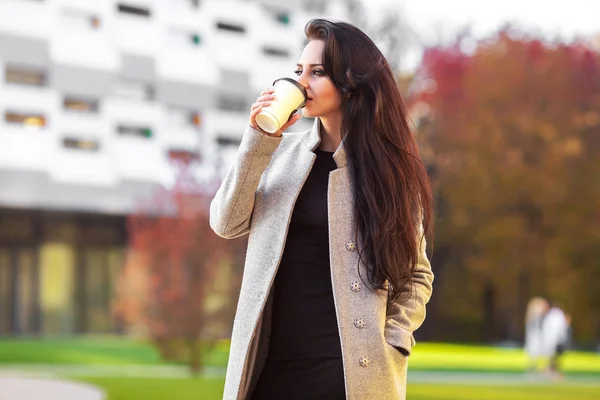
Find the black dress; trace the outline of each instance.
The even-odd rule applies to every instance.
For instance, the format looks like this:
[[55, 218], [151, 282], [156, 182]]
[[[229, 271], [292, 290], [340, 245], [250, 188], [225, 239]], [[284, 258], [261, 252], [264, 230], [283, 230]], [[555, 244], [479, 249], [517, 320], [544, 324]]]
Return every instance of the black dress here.
[[329, 256], [327, 193], [329, 173], [337, 167], [331, 153], [317, 149], [315, 163], [300, 193], [293, 211], [284, 252], [274, 283], [272, 323], [268, 355], [251, 400], [346, 400], [340, 341], [332, 290]]

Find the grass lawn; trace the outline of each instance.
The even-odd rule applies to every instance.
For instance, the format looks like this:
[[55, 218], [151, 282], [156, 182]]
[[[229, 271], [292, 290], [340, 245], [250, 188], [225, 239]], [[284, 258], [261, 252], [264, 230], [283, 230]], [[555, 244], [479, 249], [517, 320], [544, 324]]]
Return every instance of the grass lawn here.
[[[410, 370], [444, 371], [449, 370], [456, 371], [489, 372], [493, 371], [504, 372], [520, 372], [524, 370], [527, 360], [522, 349], [493, 347], [487, 346], [445, 344], [432, 343], [418, 343], [414, 348], [411, 356], [409, 366]], [[600, 354], [572, 351], [568, 351], [563, 358], [562, 367], [565, 372], [570, 373], [600, 374]]]
[[[151, 344], [140, 341], [135, 341], [117, 337], [79, 337], [64, 339], [18, 339], [8, 338], [0, 339], [0, 365], [4, 363], [65, 364], [88, 365], [164, 365], [165, 363]], [[228, 353], [228, 342], [219, 345], [206, 356], [206, 364], [216, 366], [226, 366]]]
[[599, 398], [600, 394], [600, 387], [590, 387], [559, 385], [551, 384], [543, 386], [476, 386], [454, 385], [445, 385], [409, 384], [407, 391], [407, 398], [411, 400], [526, 400], [561, 400], [566, 399], [589, 400], [595, 400]]
[[198, 378], [176, 379], [136, 378], [95, 378], [77, 378], [77, 380], [86, 382], [97, 386], [103, 389], [107, 395], [106, 400], [221, 400], [224, 386], [224, 379], [208, 379]]
[[[557, 384], [550, 384], [542, 386], [480, 386], [409, 384], [407, 392], [408, 399], [413, 400], [535, 400], [541, 399], [548, 400], [562, 400], [566, 398], [581, 400], [595, 400], [600, 398], [600, 387], [581, 387]], [[134, 379], [112, 378], [86, 378], [81, 380], [98, 386], [106, 390], [108, 400], [221, 400], [224, 383], [224, 379]]]
[[[80, 337], [71, 339], [0, 339], [0, 365], [24, 363], [66, 365], [112, 366], [141, 365], [165, 365], [151, 344], [116, 337]], [[600, 386], [575, 386], [571, 382], [524, 385], [479, 385], [475, 376], [472, 385], [421, 383], [408, 384], [408, 398], [412, 400], [531, 400], [535, 399], [554, 400], [567, 398], [581, 400], [600, 399]], [[481, 346], [421, 343], [414, 348], [410, 361], [410, 371], [438, 371], [523, 372], [526, 360], [522, 350]], [[72, 379], [95, 384], [107, 392], [107, 400], [213, 400], [222, 399], [224, 378], [139, 378], [119, 376], [111, 377], [86, 375], [90, 377]], [[564, 358], [564, 369], [569, 374], [588, 374], [598, 375], [600, 383], [600, 354], [569, 351]], [[229, 343], [223, 342], [207, 355], [206, 365], [226, 366]]]
[[0, 339], [0, 363], [80, 364], [93, 365], [138, 364], [151, 365], [163, 364], [155, 350], [146, 344], [114, 338], [70, 338], [68, 339]]
[[[70, 339], [0, 339], [0, 364], [15, 363], [97, 365], [165, 365], [153, 346], [145, 342], [130, 340], [118, 337], [79, 337]], [[521, 349], [484, 346], [426, 343], [418, 343], [410, 359], [410, 370], [445, 371], [520, 372], [524, 370], [526, 363], [526, 357]], [[600, 354], [568, 351], [563, 360], [563, 368], [566, 373], [600, 374]], [[228, 342], [221, 343], [206, 356], [206, 365], [222, 367], [226, 366], [228, 353]]]

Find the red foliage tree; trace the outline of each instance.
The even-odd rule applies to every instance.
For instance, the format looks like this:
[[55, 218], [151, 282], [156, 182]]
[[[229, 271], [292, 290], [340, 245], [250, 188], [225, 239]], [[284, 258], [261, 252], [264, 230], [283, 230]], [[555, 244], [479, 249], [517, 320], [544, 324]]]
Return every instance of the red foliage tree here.
[[244, 240], [225, 241], [214, 234], [209, 225], [209, 206], [218, 184], [216, 180], [201, 183], [196, 179], [193, 166], [189, 161], [179, 164], [178, 178], [172, 187], [160, 190], [128, 220], [129, 247], [126, 262], [121, 274], [118, 286], [118, 298], [115, 304], [116, 313], [131, 325], [142, 328], [156, 346], [164, 358], [183, 360], [189, 363], [193, 373], [201, 371], [203, 356], [222, 336], [228, 336], [240, 281], [240, 267], [243, 262], [245, 246]]
[[549, 43], [522, 35], [508, 28], [490, 39], [479, 42], [473, 52], [463, 52], [462, 37], [453, 46], [433, 48], [426, 51], [409, 103], [424, 156], [432, 172], [434, 186], [439, 198], [436, 249], [443, 258], [436, 265], [442, 272], [437, 295], [442, 303], [454, 305], [442, 312], [447, 320], [459, 321], [457, 332], [476, 332], [472, 339], [481, 339], [482, 326], [488, 323], [486, 339], [519, 338], [525, 305], [530, 296], [538, 294], [558, 299], [573, 316], [574, 331], [579, 340], [590, 341], [600, 332], [600, 291], [594, 286], [600, 277], [600, 246], [600, 210], [598, 206], [600, 165], [600, 55], [584, 43]]

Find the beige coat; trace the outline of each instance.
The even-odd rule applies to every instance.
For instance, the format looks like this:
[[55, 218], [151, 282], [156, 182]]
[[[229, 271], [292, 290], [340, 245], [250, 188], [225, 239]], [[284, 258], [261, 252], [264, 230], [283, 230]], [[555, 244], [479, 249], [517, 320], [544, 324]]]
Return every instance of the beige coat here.
[[[320, 142], [318, 119], [311, 130], [301, 133], [285, 133], [282, 138], [268, 137], [251, 128], [246, 129], [235, 160], [211, 204], [210, 223], [213, 230], [223, 238], [234, 238], [250, 233], [242, 284], [233, 330], [223, 400], [246, 400], [253, 389], [267, 354], [273, 282], [283, 253], [294, 204], [316, 158], [314, 151]], [[425, 306], [431, 296], [433, 275], [425, 253], [425, 244], [423, 240], [414, 280], [415, 288], [409, 300], [388, 307], [385, 294], [369, 290], [361, 280], [357, 271], [358, 259], [356, 239], [353, 235], [353, 192], [350, 173], [342, 142], [333, 156], [338, 168], [329, 174], [328, 201], [330, 260], [333, 292], [341, 343], [347, 400], [397, 400], [406, 398], [406, 376], [408, 359], [396, 348], [402, 348], [409, 352], [414, 344], [413, 333], [422, 323], [425, 317]], [[361, 264], [361, 276], [367, 276], [365, 266]]]

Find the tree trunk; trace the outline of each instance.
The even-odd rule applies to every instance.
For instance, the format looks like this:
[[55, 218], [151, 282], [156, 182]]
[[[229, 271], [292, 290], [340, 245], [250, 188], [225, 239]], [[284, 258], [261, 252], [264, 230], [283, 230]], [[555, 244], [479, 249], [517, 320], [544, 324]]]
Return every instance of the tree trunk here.
[[495, 293], [493, 285], [489, 281], [485, 283], [483, 291], [483, 309], [484, 327], [483, 331], [484, 337], [484, 341], [490, 343], [494, 341], [495, 337], [495, 326], [494, 303], [494, 299]]
[[198, 376], [202, 370], [203, 366], [203, 347], [202, 342], [199, 338], [194, 340], [190, 340], [190, 356], [189, 363], [190, 371], [194, 376]]
[[520, 341], [524, 341], [524, 318], [528, 302], [531, 296], [530, 292], [530, 275], [528, 271], [521, 271], [519, 274], [518, 288], [518, 292], [517, 315], [516, 314], [517, 321], [518, 333], [515, 339]]

